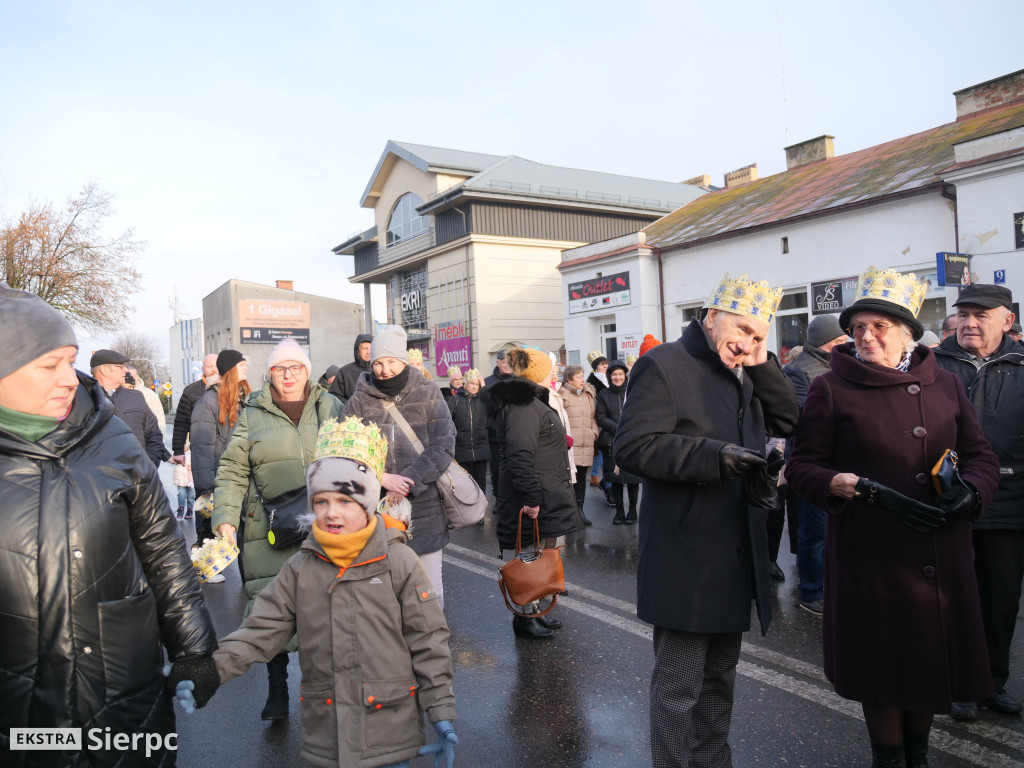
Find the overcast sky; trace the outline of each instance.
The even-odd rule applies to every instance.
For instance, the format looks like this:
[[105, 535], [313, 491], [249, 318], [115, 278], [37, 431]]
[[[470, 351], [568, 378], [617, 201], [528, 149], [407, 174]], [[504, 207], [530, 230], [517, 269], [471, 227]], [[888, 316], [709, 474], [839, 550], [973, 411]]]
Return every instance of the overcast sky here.
[[[69, 2], [0, 0], [0, 223], [14, 221], [30, 200], [61, 202], [90, 179], [116, 194], [111, 232], [131, 227], [149, 245], [137, 263], [145, 288], [135, 299], [134, 328], [166, 344], [172, 317], [166, 296], [175, 286], [187, 316], [200, 316], [202, 297], [233, 277], [271, 285], [277, 279], [292, 279], [297, 290], [361, 303], [363, 289], [348, 282], [353, 259], [332, 255], [331, 248], [374, 221], [358, 200], [388, 139], [525, 158], [549, 164], [675, 181], [706, 173], [720, 186], [725, 172], [756, 162], [762, 177], [785, 170], [784, 146], [828, 133], [840, 155], [955, 120], [953, 91], [1024, 68], [1024, 3], [1019, 0], [824, 3], [799, 0], [720, 2], [514, 2], [353, 3], [342, 0], [278, 2]], [[110, 342], [82, 337], [83, 349]]]

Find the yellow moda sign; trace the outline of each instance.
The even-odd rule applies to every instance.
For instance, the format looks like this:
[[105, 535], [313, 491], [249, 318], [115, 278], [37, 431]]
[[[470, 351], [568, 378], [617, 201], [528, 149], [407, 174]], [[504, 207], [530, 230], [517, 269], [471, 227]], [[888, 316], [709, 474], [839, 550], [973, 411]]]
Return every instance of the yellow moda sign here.
[[244, 344], [275, 344], [286, 338], [291, 338], [301, 345], [309, 345], [310, 320], [311, 316], [309, 303], [259, 300], [240, 300], [239, 305], [239, 316], [240, 342]]

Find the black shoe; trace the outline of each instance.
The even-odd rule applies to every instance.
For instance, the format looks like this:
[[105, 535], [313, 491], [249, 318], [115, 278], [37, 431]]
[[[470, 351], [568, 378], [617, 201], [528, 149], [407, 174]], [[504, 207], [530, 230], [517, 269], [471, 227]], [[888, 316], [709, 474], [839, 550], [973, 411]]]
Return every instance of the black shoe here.
[[885, 745], [877, 744], [872, 742], [871, 746], [872, 752], [872, 768], [905, 768], [905, 754], [903, 745]]
[[612, 522], [615, 525], [621, 525], [625, 523], [625, 516], [623, 510], [617, 510]]
[[289, 715], [289, 697], [287, 683], [287, 669], [288, 659], [287, 654], [280, 654], [272, 659], [267, 664], [269, 683], [269, 689], [267, 701], [261, 715], [261, 719], [274, 721], [283, 719]]
[[593, 526], [593, 521], [584, 514], [581, 509], [580, 516], [582, 521], [585, 526]]
[[1003, 714], [1012, 715], [1019, 715], [1022, 711], [1022, 703], [1003, 689], [999, 689], [989, 698], [981, 702], [981, 706]]
[[513, 629], [516, 636], [527, 639], [547, 639], [552, 638], [556, 635], [553, 630], [543, 626], [537, 618], [525, 618], [518, 616], [513, 616]]
[[805, 610], [819, 617], [823, 616], [823, 601], [819, 600], [807, 601], [801, 600], [798, 605]]
[[549, 629], [554, 630], [562, 627], [562, 623], [560, 620], [546, 616], [541, 616], [536, 618], [540, 624]]
[[604, 488], [605, 497], [607, 506], [614, 507], [616, 506], [616, 504], [610, 488]]
[[776, 561], [772, 561], [770, 567], [770, 575], [772, 580], [780, 582], [785, 582], [785, 575]]
[[974, 721], [978, 720], [979, 708], [976, 702], [952, 702], [950, 715], [953, 719], [961, 721]]
[[927, 757], [929, 742], [929, 732], [919, 733], [904, 729], [904, 742], [905, 750], [906, 768], [929, 768]]
[[636, 509], [630, 509], [626, 515], [624, 521], [625, 524], [629, 525], [637, 523], [638, 518]]

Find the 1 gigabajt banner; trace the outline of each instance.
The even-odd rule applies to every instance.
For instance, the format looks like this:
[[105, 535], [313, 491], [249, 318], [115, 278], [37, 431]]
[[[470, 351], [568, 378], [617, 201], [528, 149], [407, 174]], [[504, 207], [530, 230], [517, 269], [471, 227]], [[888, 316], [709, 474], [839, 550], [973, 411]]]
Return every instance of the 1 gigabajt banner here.
[[436, 375], [440, 377], [447, 377], [447, 371], [450, 366], [458, 366], [464, 374], [471, 365], [471, 338], [467, 337], [436, 339], [435, 344], [435, 351]]

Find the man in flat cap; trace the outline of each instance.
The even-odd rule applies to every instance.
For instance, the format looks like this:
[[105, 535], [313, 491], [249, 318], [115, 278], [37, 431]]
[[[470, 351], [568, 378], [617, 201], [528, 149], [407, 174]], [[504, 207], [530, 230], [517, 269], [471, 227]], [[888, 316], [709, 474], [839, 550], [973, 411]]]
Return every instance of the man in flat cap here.
[[767, 336], [783, 290], [726, 275], [679, 340], [651, 348], [633, 367], [613, 447], [615, 464], [644, 478], [639, 514], [638, 617], [654, 625], [654, 664], [650, 693], [652, 764], [657, 767], [720, 768], [732, 765], [728, 740], [742, 633], [750, 629], [751, 601], [755, 602], [763, 634], [771, 621], [771, 583], [766, 523], [769, 510], [748, 504], [744, 486], [745, 475], [765, 475], [766, 435], [785, 437], [795, 432], [799, 414], [794, 388], [767, 347]]
[[115, 413], [132, 431], [141, 445], [144, 452], [156, 466], [170, 456], [163, 442], [163, 436], [156, 418], [141, 392], [124, 387], [130, 358], [114, 350], [102, 349], [95, 352], [90, 361], [91, 374], [102, 387], [113, 404]]
[[[1024, 349], [1008, 335], [1015, 320], [1011, 291], [1002, 285], [976, 284], [964, 287], [954, 305], [957, 310], [956, 334], [944, 340], [935, 350], [937, 363], [960, 378], [976, 411], [984, 433], [1000, 461], [1001, 479], [997, 493], [973, 525], [975, 565], [995, 694], [980, 705], [1006, 715], [1020, 715], [1022, 703], [1005, 689], [1009, 674], [1009, 654], [1019, 608], [1024, 567], [1024, 443], [1019, 439], [1024, 430]], [[963, 720], [977, 719], [977, 702], [953, 702], [952, 717]]]

